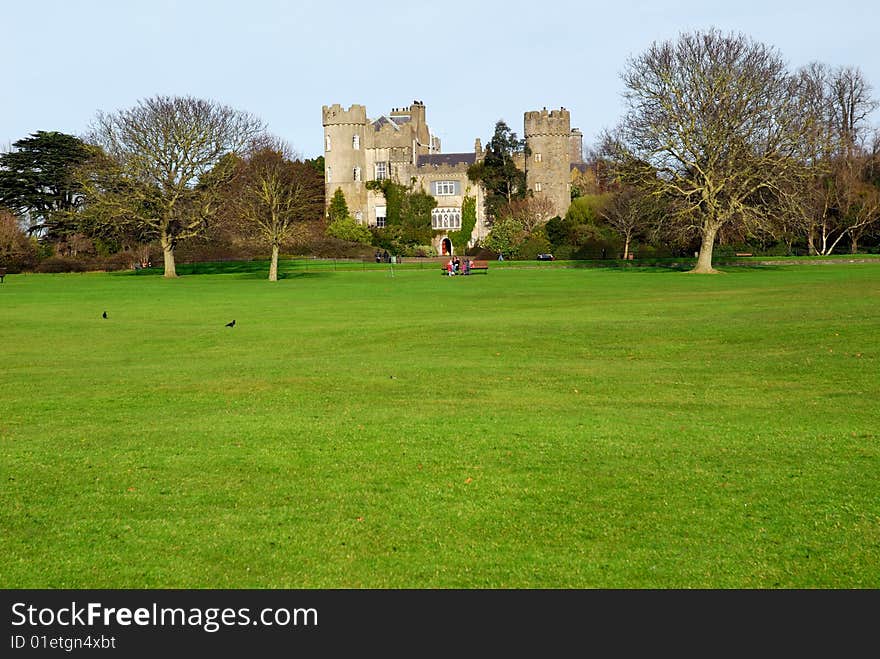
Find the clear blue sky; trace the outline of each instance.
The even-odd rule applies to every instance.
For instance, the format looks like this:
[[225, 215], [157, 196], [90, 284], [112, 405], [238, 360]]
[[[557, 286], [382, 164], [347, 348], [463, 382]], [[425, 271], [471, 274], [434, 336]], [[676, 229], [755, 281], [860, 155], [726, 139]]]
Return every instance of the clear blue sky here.
[[603, 129], [613, 127], [622, 113], [620, 76], [628, 58], [640, 54], [654, 41], [674, 40], [680, 32], [711, 28], [741, 32], [778, 50], [794, 69], [814, 60], [833, 66], [850, 65], [860, 68], [880, 98], [880, 3], [859, 0], [733, 1], [659, 0], [655, 1], [487, 0], [303, 1], [263, 0], [0, 0], [0, 36], [6, 63], [0, 93], [0, 148], [37, 130], [55, 130], [76, 135], [84, 134], [98, 111], [113, 112], [155, 95], [189, 95], [206, 98], [255, 114], [305, 158], [322, 153], [321, 105], [366, 104], [368, 116], [375, 117], [418, 99], [426, 103], [428, 123], [446, 152], [471, 151], [476, 136], [486, 142], [497, 120], [503, 119], [521, 136], [524, 110], [566, 107], [589, 145]]

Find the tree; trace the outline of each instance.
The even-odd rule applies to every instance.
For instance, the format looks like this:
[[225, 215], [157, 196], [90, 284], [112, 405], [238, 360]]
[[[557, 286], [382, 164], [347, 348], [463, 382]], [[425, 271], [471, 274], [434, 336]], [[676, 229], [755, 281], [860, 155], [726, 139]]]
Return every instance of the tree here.
[[524, 198], [527, 193], [525, 172], [516, 166], [514, 155], [523, 154], [528, 157], [528, 150], [524, 140], [518, 139], [516, 133], [509, 128], [503, 120], [499, 120], [496, 124], [494, 133], [487, 146], [483, 160], [476, 162], [467, 169], [470, 180], [481, 183], [485, 190], [485, 208], [491, 223], [500, 215], [502, 206], [510, 203], [515, 199]]
[[328, 211], [328, 215], [331, 222], [349, 217], [349, 211], [344, 194], [341, 188], [337, 188], [331, 199]]
[[844, 233], [849, 236], [851, 253], [857, 253], [860, 238], [872, 229], [880, 220], [880, 189], [870, 181], [871, 161], [869, 156], [853, 153], [836, 172], [834, 200], [841, 226], [845, 227]]
[[158, 96], [138, 102], [137, 106], [110, 114], [99, 113], [89, 137], [91, 143], [101, 146], [113, 163], [102, 162], [96, 175], [86, 177], [91, 183], [88, 200], [94, 216], [136, 224], [144, 233], [160, 241], [164, 257], [164, 277], [177, 277], [173, 252], [179, 241], [202, 234], [217, 211], [220, 192], [232, 174], [235, 163], [226, 156], [242, 149], [263, 130], [262, 122], [250, 115], [211, 101], [189, 97]]
[[758, 224], [767, 223], [767, 198], [778, 193], [787, 182], [804, 181], [806, 172], [805, 146], [819, 121], [801, 92], [798, 78], [787, 73], [785, 62], [775, 50], [739, 34], [724, 35], [714, 30], [680, 35], [676, 42], [655, 43], [642, 55], [630, 60], [622, 76], [628, 108], [616, 130], [606, 136], [605, 149], [620, 180], [650, 195], [676, 202], [676, 219], [698, 232], [702, 244], [694, 272], [713, 273], [712, 250], [720, 230], [731, 223]]
[[829, 95], [831, 99], [831, 124], [838, 133], [844, 155], [851, 156], [861, 150], [868, 118], [878, 107], [878, 101], [872, 97], [872, 88], [860, 70], [854, 66], [836, 68], [829, 81]]
[[877, 103], [871, 96], [871, 88], [859, 70], [852, 67], [831, 68], [815, 61], [800, 70], [799, 74], [803, 95], [820, 119], [805, 144], [809, 176], [805, 183], [795, 182], [780, 191], [775, 232], [779, 236], [800, 235], [806, 238], [808, 250], [812, 254], [830, 255], [848, 235], [852, 249], [856, 249], [860, 237], [870, 230], [877, 219], [870, 180], [872, 168], [866, 119], [877, 107]]
[[388, 179], [367, 181], [366, 188], [383, 193], [386, 203], [386, 228], [376, 230], [376, 237], [379, 242], [389, 245], [392, 250], [402, 252], [411, 247], [430, 244], [432, 235], [431, 212], [437, 205], [434, 197], [421, 189], [414, 189], [415, 178], [407, 186]]
[[265, 137], [254, 141], [245, 157], [237, 162], [230, 187], [229, 208], [238, 227], [247, 235], [254, 235], [271, 246], [271, 259], [268, 279], [275, 282], [278, 278], [278, 259], [281, 246], [293, 237], [294, 231], [306, 221], [320, 219], [323, 211], [323, 178], [312, 165], [295, 158], [289, 146], [279, 139]]
[[555, 205], [547, 196], [539, 195], [515, 199], [505, 206], [500, 211], [503, 216], [513, 217], [522, 227], [527, 234], [531, 234], [546, 224], [547, 218], [551, 216]]
[[305, 162], [312, 166], [315, 170], [323, 179], [325, 175], [325, 157], [321, 155], [314, 158], [305, 160]]
[[624, 240], [623, 260], [628, 260], [632, 241], [637, 237], [647, 232], [657, 214], [657, 204], [652, 198], [641, 194], [636, 188], [625, 186], [612, 196], [610, 200], [600, 211], [602, 217]]
[[483, 241], [483, 246], [497, 253], [503, 254], [505, 258], [511, 258], [516, 254], [519, 246], [526, 240], [528, 236], [519, 222], [511, 216], [502, 216], [495, 221], [489, 234]]
[[0, 265], [19, 269], [30, 264], [36, 257], [37, 249], [33, 238], [28, 238], [17, 217], [7, 210], [0, 208]]
[[551, 218], [543, 228], [557, 256], [563, 258], [595, 258], [601, 255], [603, 259], [608, 252], [616, 249], [614, 232], [604, 219], [603, 212], [613, 196], [609, 193], [581, 195], [573, 200], [564, 216]]
[[14, 150], [0, 155], [0, 205], [29, 220], [31, 233], [46, 233], [50, 240], [58, 238], [71, 231], [65, 222], [69, 213], [80, 205], [81, 193], [73, 176], [74, 169], [89, 158], [91, 154], [86, 144], [77, 137], [58, 132], [39, 131], [13, 143]]
[[69, 213], [67, 223], [83, 234], [106, 244], [127, 249], [140, 245], [145, 246], [157, 237], [147, 224], [139, 221], [139, 215], [153, 216], [155, 207], [148, 190], [127, 178], [119, 164], [99, 147], [89, 145], [90, 158], [73, 170], [73, 175], [82, 194], [82, 202], [79, 208]]

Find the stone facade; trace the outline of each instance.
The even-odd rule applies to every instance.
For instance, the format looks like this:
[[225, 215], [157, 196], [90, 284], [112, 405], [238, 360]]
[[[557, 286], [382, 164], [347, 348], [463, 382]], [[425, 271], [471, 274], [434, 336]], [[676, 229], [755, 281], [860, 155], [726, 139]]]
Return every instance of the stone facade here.
[[570, 174], [571, 168], [572, 142], [576, 140], [570, 128], [570, 112], [564, 109], [548, 111], [545, 107], [543, 110], [526, 112], [524, 116], [524, 138], [529, 151], [524, 164], [527, 186], [536, 196], [541, 195], [549, 199], [553, 205], [551, 215], [564, 215], [570, 205], [571, 195]]
[[[476, 198], [477, 221], [471, 236], [471, 246], [489, 234], [484, 208], [484, 192], [481, 186], [469, 180], [467, 174], [468, 167], [484, 157], [480, 139], [475, 140], [474, 152], [442, 154], [439, 139], [431, 135], [426, 120], [426, 108], [419, 100], [406, 108], [397, 108], [375, 119], [368, 119], [365, 106], [356, 104], [344, 110], [339, 104], [322, 107], [322, 118], [324, 130], [325, 190], [328, 205], [337, 188], [343, 190], [350, 213], [357, 221], [372, 226], [384, 226], [386, 201], [381, 193], [367, 189], [366, 181], [387, 178], [406, 184], [411, 183], [435, 197], [437, 205], [432, 215], [434, 246], [440, 255], [451, 253], [452, 246], [447, 233], [460, 229], [462, 204], [466, 195]], [[570, 199], [570, 172], [573, 164], [581, 162], [582, 135], [577, 129], [571, 130], [569, 112], [564, 109], [525, 112], [524, 137], [531, 153], [527, 159], [521, 155], [517, 163], [526, 173], [528, 187], [534, 194], [547, 196], [553, 203], [554, 214], [562, 215], [567, 211]]]

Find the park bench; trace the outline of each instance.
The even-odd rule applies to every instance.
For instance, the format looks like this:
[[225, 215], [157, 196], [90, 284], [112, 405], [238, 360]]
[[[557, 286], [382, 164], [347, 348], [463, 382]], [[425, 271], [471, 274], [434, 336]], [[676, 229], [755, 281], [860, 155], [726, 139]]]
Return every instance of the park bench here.
[[0, 268], [0, 282], [1, 284], [4, 280], [7, 273], [7, 272], [6, 268]]
[[734, 254], [738, 257], [749, 257], [753, 256], [753, 254], [748, 252], [737, 252]]
[[[469, 274], [475, 271], [480, 271], [486, 274], [488, 273], [488, 261], [484, 260], [475, 260], [471, 262], [470, 268], [467, 274]], [[441, 268], [441, 273], [448, 276], [447, 264], [443, 264]], [[457, 274], [466, 274], [464, 262], [462, 262], [461, 268]]]

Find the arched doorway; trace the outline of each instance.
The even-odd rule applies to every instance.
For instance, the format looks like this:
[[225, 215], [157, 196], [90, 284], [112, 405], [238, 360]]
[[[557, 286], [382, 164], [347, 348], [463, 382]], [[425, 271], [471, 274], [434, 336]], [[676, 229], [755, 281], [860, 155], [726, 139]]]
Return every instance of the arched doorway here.
[[452, 255], [452, 244], [450, 239], [447, 237], [442, 239], [441, 244], [442, 256]]

